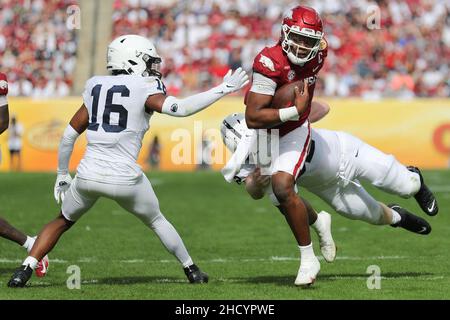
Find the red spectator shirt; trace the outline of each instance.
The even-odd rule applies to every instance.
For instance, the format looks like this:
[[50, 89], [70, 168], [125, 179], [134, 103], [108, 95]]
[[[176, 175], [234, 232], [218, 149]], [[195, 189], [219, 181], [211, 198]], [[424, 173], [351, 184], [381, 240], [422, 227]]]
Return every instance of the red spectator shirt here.
[[[280, 43], [272, 47], [266, 47], [255, 57], [253, 65], [253, 72], [258, 73], [270, 79], [276, 83], [277, 89], [286, 84], [307, 78], [310, 98], [309, 99], [309, 105], [306, 111], [298, 121], [288, 121], [275, 127], [280, 130], [280, 137], [301, 126], [305, 122], [309, 115], [315, 87], [318, 72], [323, 66], [327, 53], [327, 43], [324, 38], [321, 42], [320, 48], [316, 56], [311, 60], [302, 65], [303, 66], [292, 64], [289, 60], [286, 54], [283, 50]], [[292, 100], [290, 106], [294, 105]]]

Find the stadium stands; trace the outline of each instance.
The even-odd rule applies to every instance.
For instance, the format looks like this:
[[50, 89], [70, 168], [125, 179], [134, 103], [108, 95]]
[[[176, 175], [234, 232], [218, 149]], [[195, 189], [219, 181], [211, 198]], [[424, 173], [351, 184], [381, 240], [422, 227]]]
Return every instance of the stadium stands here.
[[[383, 97], [450, 97], [450, 3], [445, 0], [406, 0], [378, 1], [380, 28], [368, 29], [368, 21], [378, 14], [373, 12], [370, 1], [348, 0], [326, 1], [312, 0], [301, 2], [314, 7], [321, 13], [329, 46], [328, 60], [320, 75], [315, 95], [332, 96], [356, 96], [371, 99]], [[183, 94], [209, 87], [220, 80], [228, 68], [242, 66], [250, 71], [253, 58], [262, 47], [273, 44], [280, 35], [280, 21], [285, 9], [298, 3], [290, 1], [248, 0], [197, 0], [183, 1], [161, 0], [114, 0], [114, 8], [112, 37], [127, 33], [135, 33], [146, 36], [154, 40], [164, 60], [165, 85], [172, 94]], [[20, 95], [40, 97], [69, 95], [76, 59], [77, 35], [66, 27], [66, 8], [78, 1], [70, 0], [3, 0], [0, 15], [0, 69], [9, 76], [11, 95]]]
[[[450, 93], [450, 68], [448, 62], [450, 58], [450, 6], [448, 1], [433, 0], [377, 1], [380, 11], [380, 29], [369, 30], [367, 23], [371, 16], [370, 6], [372, 2], [355, 0], [323, 1], [301, 1], [315, 8], [320, 12], [325, 23], [325, 31], [330, 47], [328, 61], [320, 74], [320, 84], [317, 89], [319, 95], [332, 96], [360, 96], [368, 98], [378, 98], [382, 96], [405, 97], [448, 97]], [[165, 60], [166, 83], [173, 92], [190, 91], [200, 87], [205, 88], [218, 81], [228, 67], [242, 66], [249, 71], [254, 56], [263, 46], [272, 44], [279, 38], [281, 17], [285, 9], [299, 3], [288, 1], [250, 0], [215, 1], [191, 0], [184, 6], [177, 1], [131, 0], [115, 0], [115, 7], [113, 36], [128, 33], [137, 33], [153, 38]]]
[[65, 96], [69, 94], [72, 81], [72, 76], [76, 63], [76, 50], [77, 44], [75, 32], [66, 27], [66, 8], [77, 1], [72, 0], [54, 0], [50, 1], [38, 0], [31, 1], [23, 0], [2, 0], [0, 14], [0, 69], [8, 76], [9, 84], [9, 94], [15, 96], [20, 95], [38, 97]]

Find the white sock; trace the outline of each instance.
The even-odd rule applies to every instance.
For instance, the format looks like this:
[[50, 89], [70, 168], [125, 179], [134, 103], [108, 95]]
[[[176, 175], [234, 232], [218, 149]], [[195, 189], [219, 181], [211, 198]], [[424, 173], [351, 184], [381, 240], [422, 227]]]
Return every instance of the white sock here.
[[396, 211], [392, 209], [391, 208], [392, 216], [392, 221], [391, 223], [392, 225], [397, 223], [401, 221], [401, 217], [399, 213]]
[[323, 236], [325, 232], [323, 229], [324, 229], [323, 224], [321, 218], [321, 213], [319, 213], [318, 212], [316, 221], [311, 225], [312, 228], [316, 233], [319, 237], [321, 237]]
[[311, 225], [311, 227], [316, 233], [319, 238], [321, 244], [324, 242], [330, 242], [332, 241], [332, 237], [330, 232], [324, 226], [322, 217], [325, 212], [321, 210], [321, 212], [317, 214], [317, 218], [315, 222]]
[[33, 237], [27, 236], [27, 240], [25, 242], [22, 246], [26, 249], [28, 253], [30, 252], [32, 248], [37, 237]]
[[301, 261], [309, 261], [317, 259], [314, 253], [312, 242], [309, 245], [305, 246], [299, 246], [301, 258]]
[[316, 221], [312, 224], [309, 226], [317, 233], [315, 234], [320, 235], [320, 226], [319, 217], [317, 217]]
[[25, 266], [28, 265], [34, 270], [36, 267], [38, 263], [38, 260], [35, 258], [31, 256], [29, 256], [24, 260], [25, 261], [21, 264]]
[[166, 220], [164, 216], [161, 214], [153, 220], [151, 227], [165, 247], [171, 253], [177, 258], [184, 268], [194, 264], [181, 238], [175, 229], [170, 222]]

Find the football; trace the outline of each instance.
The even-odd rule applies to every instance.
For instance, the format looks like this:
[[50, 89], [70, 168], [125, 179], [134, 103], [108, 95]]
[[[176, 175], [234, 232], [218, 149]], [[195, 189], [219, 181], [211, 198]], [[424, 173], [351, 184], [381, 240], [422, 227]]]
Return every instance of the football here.
[[303, 82], [302, 80], [298, 80], [291, 83], [286, 84], [277, 89], [271, 103], [271, 108], [279, 109], [289, 107], [293, 105], [294, 103], [294, 89], [297, 85], [301, 91], [303, 87]]

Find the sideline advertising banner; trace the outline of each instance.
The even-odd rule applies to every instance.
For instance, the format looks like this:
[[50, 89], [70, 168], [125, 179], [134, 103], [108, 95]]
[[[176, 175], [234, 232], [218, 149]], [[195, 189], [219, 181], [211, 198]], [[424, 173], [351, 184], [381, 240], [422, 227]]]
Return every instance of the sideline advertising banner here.
[[[404, 164], [418, 166], [422, 168], [445, 168], [449, 167], [450, 147], [450, 100], [426, 99], [419, 99], [404, 101], [391, 99], [371, 102], [358, 99], [319, 99], [331, 105], [331, 111], [324, 119], [313, 125], [315, 127], [349, 132], [387, 153], [392, 154]], [[160, 114], [153, 114], [150, 124], [150, 129], [146, 134], [138, 161], [147, 171], [151, 157], [149, 148], [157, 135], [160, 147], [153, 149], [153, 158], [159, 158], [159, 170], [178, 171], [189, 171], [199, 167], [211, 168], [216, 170], [222, 168], [229, 154], [223, 146], [220, 134], [220, 125], [223, 118], [232, 112], [244, 112], [243, 97], [229, 97], [216, 103], [211, 107], [193, 116], [184, 118], [176, 118]], [[22, 146], [22, 171], [40, 171], [55, 172], [57, 165], [57, 151], [60, 138], [72, 116], [82, 104], [81, 98], [74, 98], [39, 100], [9, 97], [10, 114], [16, 116], [18, 122], [23, 126]], [[71, 170], [75, 170], [84, 153], [86, 142], [85, 133], [76, 142], [70, 165]], [[9, 171], [8, 130], [0, 138], [0, 144], [3, 156], [0, 171]]]

